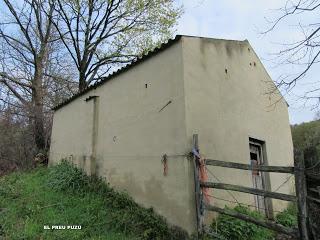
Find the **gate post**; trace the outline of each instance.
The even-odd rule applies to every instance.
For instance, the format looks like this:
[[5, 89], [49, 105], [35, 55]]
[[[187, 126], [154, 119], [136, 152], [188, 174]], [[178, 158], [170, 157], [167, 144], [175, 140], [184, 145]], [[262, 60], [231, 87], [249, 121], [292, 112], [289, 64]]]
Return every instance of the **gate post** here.
[[[194, 174], [195, 192], [196, 211], [197, 225], [197, 229], [198, 237], [202, 235], [203, 229], [203, 207], [201, 191], [200, 185], [199, 174], [199, 161], [198, 157], [194, 154], [193, 155]], [[198, 135], [194, 133], [193, 138], [192, 149], [199, 153], [198, 139]]]
[[295, 180], [295, 184], [297, 200], [298, 214], [298, 224], [300, 236], [300, 239], [307, 240], [309, 240], [308, 228], [307, 223], [307, 202], [306, 198], [307, 196], [306, 179], [305, 174], [304, 157], [303, 152], [299, 151], [295, 149], [294, 152], [294, 162]]

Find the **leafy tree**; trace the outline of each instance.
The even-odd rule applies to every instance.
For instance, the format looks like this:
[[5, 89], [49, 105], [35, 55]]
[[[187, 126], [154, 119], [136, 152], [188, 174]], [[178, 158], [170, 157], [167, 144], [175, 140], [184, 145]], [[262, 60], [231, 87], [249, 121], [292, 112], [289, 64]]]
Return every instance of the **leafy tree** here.
[[292, 133], [293, 142], [294, 148], [299, 150], [305, 152], [306, 158], [306, 166], [309, 167], [315, 164], [315, 161], [311, 162], [311, 158], [315, 158], [316, 161], [319, 155], [320, 157], [320, 122], [318, 119], [317, 121], [313, 121], [297, 125], [293, 125], [291, 129]]
[[172, 32], [177, 20], [181, 14], [181, 8], [176, 6], [173, 0], [71, 0], [52, 0], [52, 3], [56, 3], [54, 9], [54, 13], [51, 17], [53, 23], [78, 73], [79, 91], [83, 90], [92, 83], [116, 68], [120, 65], [130, 62], [137, 57], [171, 36]]

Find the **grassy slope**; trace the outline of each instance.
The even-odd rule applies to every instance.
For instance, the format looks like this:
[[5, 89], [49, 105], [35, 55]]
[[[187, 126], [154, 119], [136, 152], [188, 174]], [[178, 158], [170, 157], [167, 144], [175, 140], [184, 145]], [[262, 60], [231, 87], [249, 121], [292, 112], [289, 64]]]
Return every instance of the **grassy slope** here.
[[[108, 213], [104, 208], [103, 198], [94, 196], [94, 194], [87, 194], [83, 196], [60, 191], [54, 191], [44, 184], [46, 181], [47, 170], [42, 169], [28, 173], [14, 173], [7, 177], [0, 180], [0, 207], [2, 210], [0, 220], [2, 230], [9, 239], [39, 239], [42, 237], [45, 239], [65, 239], [69, 238], [78, 239], [84, 238], [99, 239], [132, 239], [128, 237], [123, 233], [109, 231], [105, 226], [108, 220]], [[83, 230], [43, 230], [43, 225], [60, 225], [72, 224], [77, 225], [82, 225]], [[99, 238], [100, 234], [104, 236]]]
[[[125, 194], [115, 192], [97, 178], [93, 180], [84, 175], [81, 171], [75, 169], [66, 164], [49, 169], [42, 168], [28, 172], [16, 172], [4, 177], [0, 178], [0, 240], [2, 235], [7, 239], [179, 239], [179, 231], [169, 228], [163, 219], [155, 214], [151, 209], [146, 209], [142, 208], [132, 201], [132, 199]], [[43, 225], [82, 225], [82, 230], [44, 230]], [[75, 186], [74, 182], [78, 182]]]

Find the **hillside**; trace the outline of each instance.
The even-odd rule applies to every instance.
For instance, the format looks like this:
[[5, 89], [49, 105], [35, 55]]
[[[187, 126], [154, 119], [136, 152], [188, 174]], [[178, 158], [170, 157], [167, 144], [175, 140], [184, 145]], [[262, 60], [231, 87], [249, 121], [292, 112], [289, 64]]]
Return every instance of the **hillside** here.
[[[105, 184], [103, 180], [86, 176], [83, 172], [64, 161], [62, 164], [49, 168], [40, 168], [27, 172], [15, 172], [0, 178], [0, 239], [46, 239], [106, 239], [110, 240], [131, 239], [184, 239], [186, 234], [177, 228], [169, 227], [163, 218], [154, 213], [152, 209], [145, 209], [136, 204], [127, 194], [117, 192]], [[67, 229], [68, 228], [81, 228], [82, 229]]]

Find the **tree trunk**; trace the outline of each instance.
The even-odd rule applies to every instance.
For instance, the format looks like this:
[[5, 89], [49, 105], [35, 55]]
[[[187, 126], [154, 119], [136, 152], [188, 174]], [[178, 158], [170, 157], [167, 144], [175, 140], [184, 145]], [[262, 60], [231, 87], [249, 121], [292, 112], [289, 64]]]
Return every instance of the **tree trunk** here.
[[43, 105], [40, 103], [35, 103], [34, 110], [34, 134], [35, 142], [37, 147], [37, 151], [42, 153], [45, 152], [46, 145], [45, 142], [45, 137], [44, 122]]
[[36, 67], [35, 72], [33, 84], [32, 102], [33, 114], [33, 129], [35, 144], [36, 142], [37, 151], [40, 152], [44, 153], [45, 151], [46, 146], [45, 141], [44, 117], [43, 106], [43, 93], [42, 84], [43, 78], [43, 59], [38, 58], [36, 63]]
[[87, 85], [85, 75], [85, 71], [80, 70], [79, 77], [79, 92], [81, 92], [86, 89]]

